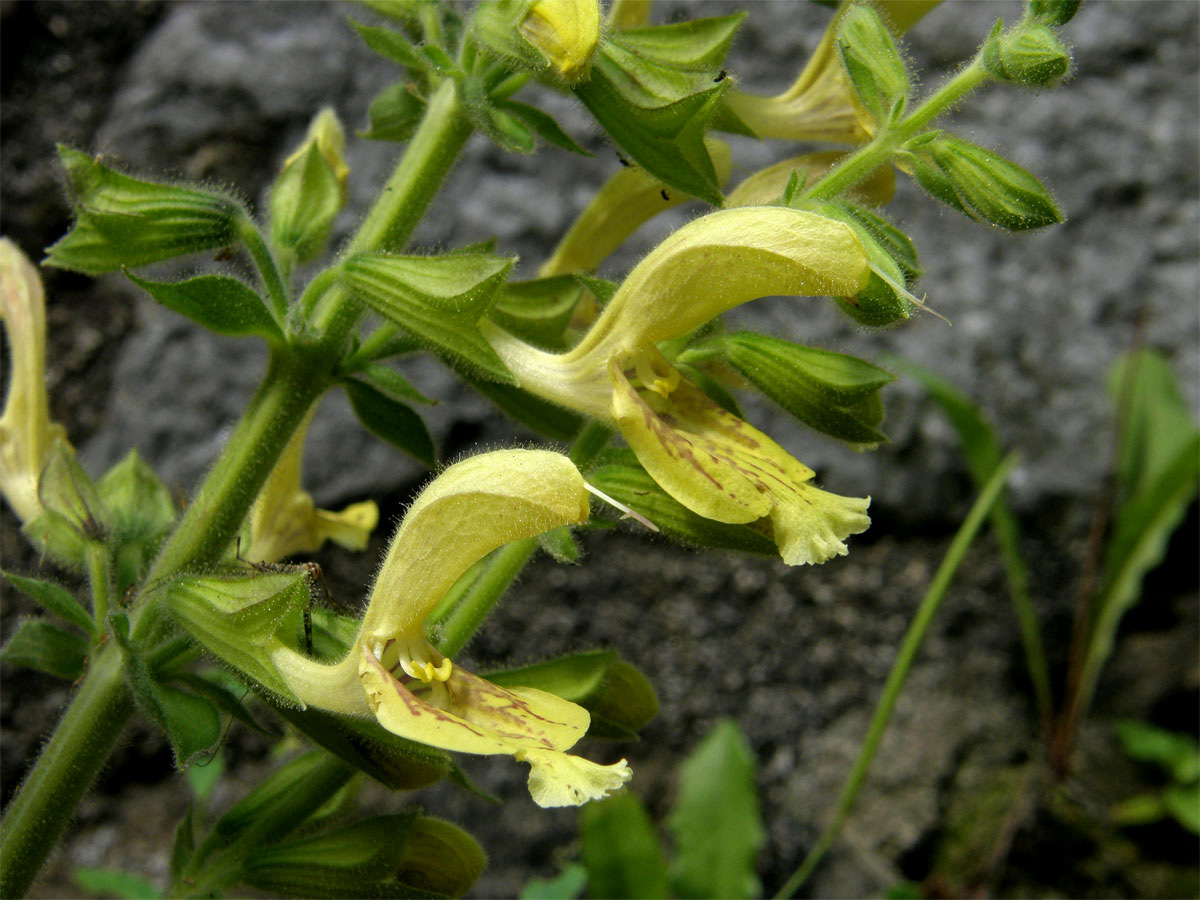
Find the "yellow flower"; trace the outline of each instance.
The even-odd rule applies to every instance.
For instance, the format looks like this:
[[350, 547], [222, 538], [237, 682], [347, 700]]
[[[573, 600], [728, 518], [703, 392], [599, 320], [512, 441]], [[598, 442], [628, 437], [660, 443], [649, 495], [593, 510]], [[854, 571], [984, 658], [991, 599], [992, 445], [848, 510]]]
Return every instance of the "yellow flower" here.
[[36, 268], [11, 240], [0, 238], [0, 315], [8, 335], [11, 358], [11, 371], [6, 405], [0, 421], [0, 490], [22, 522], [30, 522], [42, 512], [38, 491], [39, 478], [57, 439], [69, 449], [63, 427], [50, 421], [45, 376], [45, 301], [43, 285]]
[[[551, 256], [538, 270], [539, 277], [545, 277], [576, 272], [591, 272], [643, 224], [664, 210], [694, 198], [673, 189], [668, 191], [662, 183], [637, 167], [625, 166], [615, 173], [595, 195], [559, 243]], [[728, 180], [732, 164], [730, 148], [723, 140], [708, 138], [706, 143], [720, 186]]]
[[751, 523], [770, 532], [787, 564], [819, 563], [846, 552], [844, 539], [868, 527], [867, 498], [847, 498], [821, 491], [811, 484], [814, 473], [763, 434], [721, 408], [685, 379], [655, 348], [659, 342], [685, 336], [718, 314], [755, 298], [776, 295], [854, 295], [866, 286], [871, 269], [865, 251], [847, 226], [812, 213], [781, 207], [726, 209], [695, 220], [675, 232], [635, 267], [578, 346], [558, 356], [532, 347], [485, 320], [483, 333], [525, 390], [616, 426], [652, 477], [678, 501], [700, 515], [726, 523]]
[[242, 557], [251, 562], [274, 562], [291, 555], [315, 552], [329, 539], [348, 549], [357, 551], [365, 549], [371, 532], [378, 523], [379, 510], [373, 500], [352, 504], [339, 512], [317, 509], [311, 497], [301, 486], [303, 445], [311, 415], [297, 431], [274, 468], [253, 507], [249, 519], [249, 541], [242, 551]]
[[557, 76], [570, 85], [578, 81], [588, 73], [600, 39], [599, 5], [597, 0], [534, 0], [519, 27], [520, 35], [547, 60]]
[[[842, 12], [851, 4], [844, 3], [830, 23], [820, 43], [797, 79], [787, 90], [773, 97], [764, 97], [733, 89], [726, 94], [726, 103], [759, 137], [803, 141], [827, 141], [856, 144], [869, 140], [877, 125], [857, 101], [837, 53], [836, 38]], [[938, 4], [941, 0], [878, 0], [875, 5], [897, 34], [903, 33]]]
[[591, 718], [585, 709], [554, 695], [531, 688], [501, 688], [466, 671], [438, 652], [424, 636], [423, 622], [466, 569], [499, 545], [565, 525], [582, 523], [588, 516], [588, 494], [581, 475], [565, 456], [547, 451], [507, 450], [477, 456], [450, 467], [425, 489], [409, 510], [392, 540], [354, 644], [345, 659], [336, 665], [319, 664], [280, 644], [271, 659], [290, 690], [305, 703], [349, 714], [374, 715], [385, 728], [405, 738], [457, 752], [510, 755], [530, 765], [529, 789], [540, 806], [578, 805], [620, 788], [632, 775], [624, 761], [606, 767], [566, 753], [586, 732]]

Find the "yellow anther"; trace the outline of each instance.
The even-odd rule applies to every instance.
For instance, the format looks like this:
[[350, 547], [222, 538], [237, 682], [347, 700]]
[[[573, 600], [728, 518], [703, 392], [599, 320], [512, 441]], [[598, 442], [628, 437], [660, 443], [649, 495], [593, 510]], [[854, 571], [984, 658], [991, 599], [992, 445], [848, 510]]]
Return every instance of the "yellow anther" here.
[[637, 377], [643, 386], [665, 398], [678, 386], [680, 379], [678, 371], [664, 362], [664, 367], [666, 371], [660, 374], [656, 369], [655, 363], [662, 359], [655, 353], [653, 358], [650, 352], [637, 352], [634, 357], [634, 365]]

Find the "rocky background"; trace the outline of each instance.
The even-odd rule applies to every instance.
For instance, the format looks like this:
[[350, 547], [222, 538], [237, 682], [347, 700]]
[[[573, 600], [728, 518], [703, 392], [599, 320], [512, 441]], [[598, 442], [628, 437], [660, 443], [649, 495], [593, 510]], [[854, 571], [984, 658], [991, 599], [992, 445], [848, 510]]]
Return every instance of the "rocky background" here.
[[[936, 368], [979, 402], [1022, 458], [1012, 490], [1056, 680], [1060, 682], [1089, 523], [1109, 468], [1112, 422], [1103, 374], [1145, 321], [1141, 340], [1167, 354], [1193, 411], [1200, 405], [1198, 323], [1200, 8], [1190, 2], [1090, 3], [1066, 30], [1077, 55], [1072, 81], [1052, 94], [992, 88], [966, 102], [954, 130], [1027, 166], [1053, 189], [1069, 221], [1045, 233], [1014, 236], [968, 222], [902, 183], [889, 213], [915, 239], [927, 272], [919, 287], [953, 327], [927, 315], [894, 332], [864, 333], [822, 301], [769, 300], [739, 311], [741, 324], [876, 360], [889, 352]], [[645, 671], [658, 689], [663, 709], [636, 745], [592, 747], [593, 758], [628, 756], [653, 814], [669, 807], [674, 765], [722, 715], [736, 718], [755, 748], [768, 842], [759, 861], [765, 890], [774, 891], [812, 844], [847, 772], [901, 636], [973, 494], [951, 430], [914, 384], [901, 380], [887, 391], [889, 446], [859, 456], [803, 430], [763, 403], [748, 416], [814, 468], [832, 491], [873, 495], [871, 532], [853, 539], [850, 556], [813, 569], [789, 569], [771, 560], [695, 554], [630, 531], [587, 535], [582, 566], [535, 562], [463, 658], [468, 667], [520, 663], [578, 649], [612, 646]], [[370, 98], [397, 75], [391, 64], [368, 53], [344, 21], [367, 11], [328, 3], [5, 2], [2, 14], [2, 231], [35, 258], [70, 221], [52, 159], [55, 141], [114, 156], [135, 170], [230, 185], [260, 208], [273, 175], [320, 105], [332, 104], [350, 129], [364, 127]], [[916, 666], [868, 785], [838, 845], [805, 890], [816, 896], [877, 896], [902, 879], [926, 880], [929, 891], [961, 892], [967, 875], [945, 869], [979, 814], [974, 804], [1016, 783], [1041, 749], [1018, 637], [996, 548], [985, 538], [971, 551]], [[1172, 825], [1120, 831], [1093, 824], [1143, 783], [1112, 740], [1111, 719], [1130, 716], [1196, 734], [1199, 684], [1195, 506], [1124, 630], [1082, 741], [1080, 774], [1063, 792], [1080, 821], [1030, 801], [984, 882], [995, 893], [1065, 895], [1196, 895], [1197, 842]], [[216, 338], [152, 304], [125, 280], [47, 272], [51, 406], [95, 475], [136, 446], [168, 483], [186, 492], [204, 472], [262, 372], [263, 356], [253, 344]], [[433, 250], [493, 237], [530, 273], [619, 161], [577, 106], [550, 94], [543, 104], [597, 156], [586, 160], [551, 150], [516, 158], [474, 138], [416, 239]], [[75, 831], [37, 886], [38, 897], [79, 896], [69, 874], [75, 865], [120, 866], [163, 881], [171, 832], [188, 796], [159, 735], [134, 725], [93, 795], [81, 806]], [[573, 811], [537, 811], [523, 790], [524, 768], [496, 759], [464, 759], [469, 774], [508, 800], [501, 808], [443, 785], [411, 800], [472, 829], [492, 859], [473, 896], [512, 896], [530, 876], [553, 874], [576, 829]], [[426, 476], [419, 465], [366, 435], [337, 396], [320, 409], [308, 442], [307, 481], [322, 506], [374, 497], [392, 521]], [[755, 3], [727, 64], [745, 89], [770, 94], [786, 87], [819, 38], [829, 11], [811, 3]], [[427, 417], [446, 459], [480, 446], [538, 442], [432, 363], [410, 369], [419, 388], [442, 401]], [[2, 710], [4, 799], [10, 795], [69, 693], [61, 682], [5, 666]], [[927, 86], [936, 84], [970, 53], [997, 16], [1019, 17], [1020, 3], [945, 3], [908, 35], [908, 53]], [[348, 235], [391, 165], [396, 147], [351, 141], [351, 202], [338, 227]], [[213, 797], [219, 811], [271, 766], [267, 744], [234, 730], [226, 752], [236, 776]], [[366, 554], [318, 554], [338, 597], [359, 598], [386, 539], [386, 526]], [[653, 223], [600, 273], [615, 277], [695, 208]], [[30, 572], [38, 564], [3, 509], [3, 567]], [[734, 154], [744, 173], [802, 149], [737, 140]], [[655, 20], [730, 11], [730, 4], [660, 3]], [[4, 639], [30, 609], [7, 587], [2, 598]], [[410, 801], [376, 792], [367, 801], [382, 810]], [[980, 859], [997, 846], [988, 832]]]

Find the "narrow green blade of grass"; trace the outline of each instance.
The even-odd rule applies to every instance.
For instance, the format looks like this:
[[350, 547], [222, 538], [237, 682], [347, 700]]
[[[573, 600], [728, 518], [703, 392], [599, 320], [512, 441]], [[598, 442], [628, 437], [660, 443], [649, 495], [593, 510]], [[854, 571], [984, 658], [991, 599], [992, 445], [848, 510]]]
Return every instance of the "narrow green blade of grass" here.
[[[1044, 733], [1048, 733], [1053, 717], [1053, 702], [1048, 665], [1041, 630], [1028, 586], [1028, 571], [1021, 556], [1019, 524], [1002, 495], [991, 512], [991, 525], [1004, 561], [1011, 599], [1021, 635], [1029, 677], [1034, 689], [1037, 706]], [[993, 427], [979, 408], [965, 395], [933, 371], [905, 360], [891, 357], [889, 364], [917, 380], [943, 411], [958, 434], [970, 474], [979, 491], [988, 481], [1003, 458], [1003, 448]]]
[[986, 518], [993, 508], [1016, 461], [1016, 455], [1009, 455], [997, 467], [957, 532], [922, 601], [904, 638], [875, 709], [854, 765], [844, 785], [829, 823], [796, 871], [777, 893], [775, 898], [790, 898], [804, 884], [836, 839], [862, 788], [908, 674], [936, 613], [960, 564]]

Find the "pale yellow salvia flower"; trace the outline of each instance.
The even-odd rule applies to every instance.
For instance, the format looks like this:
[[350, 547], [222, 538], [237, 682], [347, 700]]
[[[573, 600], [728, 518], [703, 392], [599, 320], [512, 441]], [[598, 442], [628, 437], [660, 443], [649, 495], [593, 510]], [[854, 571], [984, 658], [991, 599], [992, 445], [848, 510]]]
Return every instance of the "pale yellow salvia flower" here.
[[561, 355], [537, 350], [485, 319], [482, 332], [525, 390], [618, 427], [648, 473], [674, 498], [697, 514], [725, 523], [759, 523], [770, 530], [787, 564], [819, 563], [846, 552], [845, 538], [866, 529], [868, 498], [845, 498], [813, 487], [814, 473], [765, 435], [721, 408], [682, 376], [655, 348], [658, 343], [687, 335], [717, 315], [752, 299], [777, 295], [855, 295], [866, 286], [871, 269], [865, 251], [847, 225], [807, 212], [779, 206], [721, 210], [693, 221], [673, 233], [634, 268], [579, 345]]
[[[876, 130], [876, 123], [857, 101], [837, 52], [836, 37], [842, 14], [850, 4], [845, 1], [826, 30], [819, 45], [795, 82], [778, 96], [766, 97], [750, 94], [735, 88], [726, 93], [725, 100], [730, 109], [760, 137], [802, 141], [827, 141], [856, 144], [869, 140]], [[873, 4], [897, 34], [902, 34], [938, 4], [941, 0], [878, 0]]]
[[249, 518], [249, 543], [242, 551], [243, 558], [251, 562], [274, 562], [289, 556], [315, 552], [329, 540], [355, 552], [365, 549], [371, 533], [378, 523], [379, 511], [373, 500], [356, 503], [336, 512], [316, 508], [311, 495], [302, 489], [301, 480], [304, 441], [312, 418], [311, 413], [292, 437], [256, 500]]
[[572, 84], [582, 79], [590, 70], [591, 62], [600, 42], [600, 9], [596, 0], [534, 0], [519, 27], [520, 35], [547, 60], [557, 76], [567, 83]]
[[279, 643], [271, 658], [292, 693], [306, 704], [347, 714], [372, 715], [389, 731], [408, 739], [451, 751], [489, 755], [509, 755], [530, 765], [529, 788], [534, 801], [543, 807], [579, 805], [620, 788], [632, 775], [624, 760], [606, 767], [566, 753], [586, 732], [591, 718], [583, 707], [533, 688], [503, 688], [467, 672], [437, 651], [425, 637], [424, 622], [445, 594], [471, 566], [501, 544], [588, 520], [588, 492], [580, 473], [564, 455], [539, 450], [505, 450], [473, 457], [448, 468], [423, 491], [407, 512], [390, 545], [353, 646], [341, 663], [324, 666]]
[[12, 241], [0, 238], [0, 313], [9, 341], [11, 366], [6, 404], [0, 423], [0, 490], [22, 522], [30, 522], [43, 512], [38, 492], [39, 478], [57, 439], [66, 444], [66, 433], [62, 426], [50, 421], [45, 376], [45, 299], [43, 285], [37, 269]]

